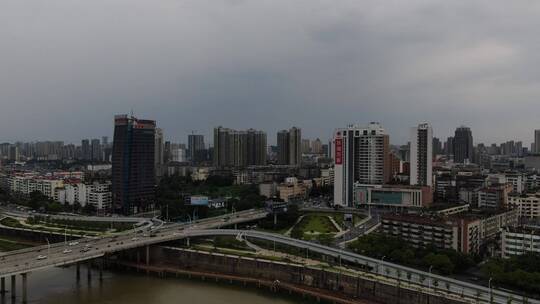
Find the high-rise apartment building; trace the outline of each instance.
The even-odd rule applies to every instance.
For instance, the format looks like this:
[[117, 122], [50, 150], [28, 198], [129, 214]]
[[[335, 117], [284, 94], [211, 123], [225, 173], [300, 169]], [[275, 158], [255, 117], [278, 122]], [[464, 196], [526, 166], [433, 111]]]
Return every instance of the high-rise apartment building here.
[[91, 160], [94, 161], [101, 161], [102, 159], [102, 153], [101, 144], [99, 139], [92, 139], [91, 142]]
[[125, 214], [129, 214], [145, 210], [155, 202], [155, 171], [154, 167], [155, 159], [155, 121], [138, 119], [134, 117], [125, 115], [117, 115], [115, 118], [115, 125], [113, 143], [112, 166], [112, 181], [113, 203], [114, 209]]
[[312, 141], [311, 147], [312, 149], [312, 153], [317, 154], [323, 154], [322, 143], [320, 139], [318, 137], [316, 140]]
[[277, 163], [280, 165], [289, 165], [289, 131], [287, 130], [282, 130], [277, 133]]
[[410, 149], [410, 185], [432, 186], [432, 173], [433, 151], [433, 134], [431, 126], [426, 122], [415, 127], [411, 128]]
[[473, 139], [471, 129], [465, 126], [459, 126], [455, 131], [455, 135], [453, 141], [453, 147], [454, 163], [460, 163], [473, 162]]
[[439, 155], [443, 153], [443, 149], [442, 144], [439, 138], [435, 137], [433, 137], [433, 154], [434, 156]]
[[389, 137], [379, 123], [373, 122], [366, 127], [360, 127], [351, 125], [346, 128], [337, 129], [334, 134], [333, 146], [334, 161], [335, 165], [334, 170], [335, 177], [334, 182], [334, 204], [344, 206], [351, 206], [353, 203], [354, 184], [367, 185], [380, 185], [388, 182], [390, 178], [389, 143]]
[[216, 167], [243, 167], [257, 165], [266, 165], [266, 154], [267, 140], [266, 133], [252, 129], [244, 131], [239, 131], [221, 127], [214, 128], [214, 139], [213, 162]]
[[206, 160], [206, 156], [205, 158], [206, 153], [204, 141], [204, 135], [191, 134], [189, 135], [188, 136], [188, 159], [193, 162], [196, 163]]
[[444, 151], [447, 156], [453, 155], [454, 151], [453, 149], [454, 141], [454, 137], [448, 137], [447, 140], [444, 145]]
[[82, 160], [88, 161], [91, 160], [92, 153], [90, 143], [91, 142], [87, 139], [83, 139], [81, 143], [81, 151], [82, 155], [81, 156]]
[[301, 129], [296, 127], [292, 127], [291, 129], [279, 131], [277, 135], [278, 153], [278, 164], [283, 165], [300, 166], [302, 159], [302, 149], [301, 145], [302, 141], [301, 134]]
[[538, 129], [534, 131], [534, 148], [532, 152], [535, 153], [540, 153], [540, 129]]
[[302, 139], [301, 142], [301, 152], [305, 154], [311, 153], [311, 143], [309, 139]]

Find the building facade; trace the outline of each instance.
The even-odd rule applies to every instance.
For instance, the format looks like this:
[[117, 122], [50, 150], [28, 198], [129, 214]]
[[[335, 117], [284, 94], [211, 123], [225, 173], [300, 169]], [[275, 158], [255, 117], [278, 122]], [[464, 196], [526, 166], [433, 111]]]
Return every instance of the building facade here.
[[432, 171], [433, 155], [433, 132], [431, 127], [428, 123], [423, 123], [411, 129], [410, 148], [410, 185], [428, 186], [431, 187], [433, 183]]
[[206, 160], [206, 152], [204, 140], [204, 135], [190, 134], [188, 136], [188, 158], [191, 162], [196, 163], [198, 163]]
[[455, 130], [455, 135], [453, 139], [453, 148], [454, 162], [459, 163], [464, 163], [473, 162], [473, 139], [471, 129], [462, 125]]
[[214, 139], [213, 162], [215, 167], [235, 167], [258, 166], [266, 165], [267, 136], [265, 132], [249, 129], [245, 131], [239, 131], [221, 127], [214, 128]]
[[502, 233], [502, 258], [508, 258], [515, 256], [522, 255], [526, 253], [540, 253], [540, 229], [531, 227], [521, 227], [517, 228], [509, 228], [505, 229]]
[[112, 194], [113, 208], [125, 214], [129, 214], [145, 210], [155, 203], [155, 121], [138, 119], [134, 117], [125, 115], [117, 115], [115, 118], [115, 124], [113, 144], [112, 165]]
[[278, 164], [283, 165], [300, 166], [302, 159], [302, 148], [301, 144], [302, 142], [301, 129], [296, 127], [292, 127], [291, 129], [279, 131], [277, 134], [278, 155], [277, 156]]
[[381, 185], [373, 186], [356, 184], [354, 188], [354, 205], [358, 207], [376, 206], [381, 207], [410, 208], [418, 208], [429, 207], [433, 201], [432, 193], [430, 188], [426, 186], [421, 187], [421, 186], [379, 186]]
[[381, 185], [390, 181], [389, 141], [389, 137], [379, 123], [372, 123], [365, 127], [360, 127], [351, 125], [346, 128], [337, 129], [334, 134], [333, 147], [334, 153], [334, 204], [344, 206], [352, 206], [354, 202], [353, 192], [355, 183], [366, 185]]

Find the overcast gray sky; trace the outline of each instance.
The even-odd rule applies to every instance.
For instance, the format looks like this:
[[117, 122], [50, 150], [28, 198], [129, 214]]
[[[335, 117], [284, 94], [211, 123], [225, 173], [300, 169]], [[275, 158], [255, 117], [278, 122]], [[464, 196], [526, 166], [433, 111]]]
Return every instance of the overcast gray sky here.
[[351, 123], [365, 124], [371, 121], [380, 121], [390, 134], [392, 143], [406, 143], [409, 127], [423, 121], [431, 122], [436, 136], [446, 138], [460, 124], [471, 126], [476, 142], [498, 142], [514, 139], [531, 142], [534, 128], [540, 128], [540, 1], [384, 0], [90, 0], [2, 0], [0, 9], [0, 141], [56, 139], [77, 142], [83, 137], [98, 137], [112, 134], [114, 114], [134, 111], [137, 116], [156, 120], [169, 139], [182, 142], [192, 129], [208, 136], [214, 126], [261, 129], [268, 132], [270, 142], [275, 142], [275, 131], [295, 125], [301, 127], [305, 137], [327, 139], [334, 128]]

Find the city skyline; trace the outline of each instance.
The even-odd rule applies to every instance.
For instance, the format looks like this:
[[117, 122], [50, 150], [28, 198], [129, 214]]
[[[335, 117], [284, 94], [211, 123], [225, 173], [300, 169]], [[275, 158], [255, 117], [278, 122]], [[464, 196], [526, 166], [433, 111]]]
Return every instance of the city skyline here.
[[[540, 128], [529, 130], [531, 135], [531, 140], [523, 140], [519, 138], [514, 138], [510, 137], [502, 140], [493, 142], [480, 140], [477, 140], [477, 135], [474, 130], [467, 125], [461, 124], [456, 124], [456, 126], [448, 132], [448, 137], [439, 134], [433, 131], [433, 137], [441, 141], [441, 143], [445, 143], [448, 138], [453, 138], [455, 130], [461, 127], [468, 127], [474, 135], [475, 139], [474, 146], [481, 144], [488, 146], [494, 144], [499, 145], [503, 145], [509, 141], [522, 142], [523, 148], [527, 148], [530, 152], [535, 153], [530, 149], [534, 146], [536, 134], [540, 131]], [[59, 142], [63, 142], [64, 145], [70, 145], [81, 146], [81, 142], [95, 140], [99, 140], [103, 141], [103, 138], [112, 139], [114, 134], [109, 135], [96, 135], [81, 137], [72, 141], [53, 138], [43, 138], [32, 140], [2, 140], [0, 137], [0, 143], [9, 143], [13, 144], [18, 143]], [[165, 132], [163, 141], [178, 144], [188, 144], [190, 136], [196, 134], [204, 137], [204, 144], [206, 148], [213, 147], [213, 130], [219, 126], [209, 127], [210, 133], [191, 130], [182, 137], [176, 137], [168, 136], [169, 132], [165, 129], [159, 127], [159, 122], [156, 121], [157, 127]], [[258, 128], [255, 126], [249, 126], [242, 129], [255, 129], [260, 130], [270, 135], [267, 142], [267, 146], [278, 146], [278, 142], [276, 134], [294, 125], [294, 124], [277, 129], [273, 134], [267, 130]], [[358, 126], [362, 126], [374, 121], [371, 120], [364, 122], [345, 123], [331, 129], [331, 133], [348, 125]], [[404, 139], [404, 142], [397, 142], [390, 132], [386, 132], [390, 135], [390, 145], [397, 146], [406, 145], [410, 143], [410, 136]], [[315, 135], [310, 137], [303, 138], [312, 141], [319, 139], [324, 144], [332, 141], [332, 135], [327, 138]], [[421, 120], [411, 124], [427, 123], [432, 125], [431, 121]], [[410, 125], [405, 125], [401, 127], [410, 128]], [[227, 125], [223, 127], [234, 129]], [[115, 113], [119, 115], [124, 113]], [[110, 126], [114, 126], [114, 122]], [[377, 123], [385, 124], [377, 121]]]
[[[538, 129], [535, 113], [540, 110], [538, 84], [540, 77], [532, 67], [538, 60], [535, 29], [539, 27], [538, 4], [522, 5], [494, 0], [488, 7], [477, 2], [408, 1], [407, 5], [394, 3], [383, 4], [371, 1], [302, 4], [280, 1], [251, 3], [243, 1], [149, 2], [137, 0], [130, 3], [107, 1], [98, 4], [90, 2], [76, 4], [63, 0], [38, 8], [31, 18], [25, 18], [35, 4], [8, 0], [0, 13], [0, 37], [4, 43], [0, 63], [7, 72], [0, 76], [0, 130], [11, 130], [2, 134], [1, 141], [56, 139], [72, 142], [94, 136], [109, 135], [114, 113], [128, 113], [133, 109], [135, 116], [154, 118], [171, 138], [186, 138], [192, 129], [210, 138], [213, 127], [221, 125], [236, 129], [257, 128], [272, 134], [285, 127], [295, 125], [303, 129], [305, 138], [331, 138], [333, 130], [349, 123], [382, 122], [395, 143], [402, 144], [408, 140], [407, 128], [422, 121], [431, 122], [436, 137], [445, 138], [460, 124], [470, 126], [478, 142], [502, 142], [513, 137], [529, 144], [534, 138], [531, 130]], [[33, 19], [22, 27], [20, 20]]]

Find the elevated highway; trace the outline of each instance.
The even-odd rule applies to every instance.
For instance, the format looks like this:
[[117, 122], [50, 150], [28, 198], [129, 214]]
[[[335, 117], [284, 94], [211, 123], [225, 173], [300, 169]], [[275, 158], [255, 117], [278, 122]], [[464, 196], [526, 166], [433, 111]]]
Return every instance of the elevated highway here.
[[59, 243], [48, 246], [43, 246], [11, 252], [0, 256], [0, 278], [4, 281], [5, 277], [11, 276], [12, 282], [15, 275], [21, 274], [25, 283], [27, 273], [50, 267], [68, 265], [106, 256], [122, 251], [146, 246], [148, 260], [149, 245], [163, 243], [192, 237], [215, 236], [240, 236], [246, 238], [253, 238], [304, 249], [307, 255], [316, 253], [335, 258], [338, 262], [344, 262], [367, 269], [382, 280], [395, 279], [415, 284], [424, 290], [436, 292], [437, 291], [459, 296], [480, 303], [523, 303], [540, 304], [538, 300], [525, 298], [521, 296], [510, 292], [469, 283], [411, 268], [367, 257], [344, 250], [325, 246], [310, 242], [299, 240], [276, 234], [250, 230], [220, 229], [220, 227], [258, 220], [267, 216], [267, 212], [263, 210], [248, 210], [231, 215], [227, 215], [199, 221], [191, 224], [178, 224], [166, 225], [146, 232], [132, 232], [128, 234], [92, 239], [82, 239], [71, 244]]

